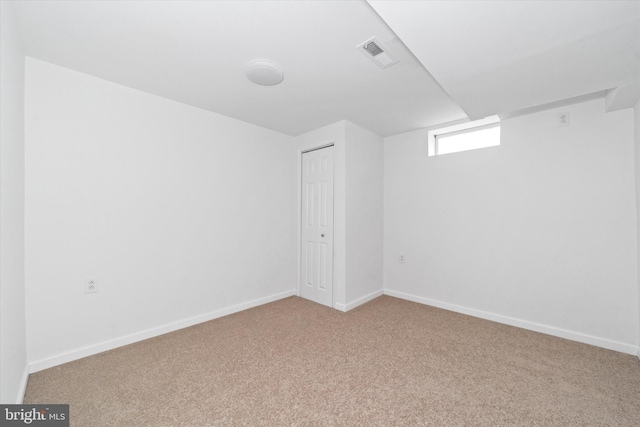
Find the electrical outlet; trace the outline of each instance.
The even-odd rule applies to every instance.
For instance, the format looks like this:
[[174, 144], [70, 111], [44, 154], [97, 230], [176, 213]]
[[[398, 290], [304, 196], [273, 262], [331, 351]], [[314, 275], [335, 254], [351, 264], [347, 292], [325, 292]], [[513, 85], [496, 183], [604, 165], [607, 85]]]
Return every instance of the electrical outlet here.
[[406, 258], [404, 254], [400, 254], [402, 255], [399, 255], [399, 263], [400, 263], [404, 264], [406, 260]]
[[570, 125], [570, 113], [568, 112], [562, 112], [564, 113], [559, 113], [557, 116], [557, 126], [566, 126]]
[[92, 277], [94, 278], [85, 278], [85, 293], [97, 293], [98, 291], [98, 278]]

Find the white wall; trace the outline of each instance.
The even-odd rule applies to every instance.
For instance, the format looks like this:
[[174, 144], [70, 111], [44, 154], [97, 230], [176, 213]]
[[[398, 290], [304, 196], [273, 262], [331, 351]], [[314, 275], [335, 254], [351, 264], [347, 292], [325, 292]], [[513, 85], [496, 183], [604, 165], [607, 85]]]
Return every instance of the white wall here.
[[[292, 158], [293, 138], [233, 119], [127, 88], [27, 57], [26, 72], [26, 266], [28, 355], [33, 371], [292, 294], [295, 288], [295, 264], [294, 169]], [[99, 277], [99, 293], [84, 294], [84, 278]]]
[[[435, 157], [426, 157], [426, 130], [386, 138], [384, 144], [385, 243], [384, 258], [385, 293], [634, 354], [637, 350], [639, 333], [638, 285], [633, 146], [633, 113], [631, 109], [605, 114], [603, 99], [503, 120], [501, 146]], [[557, 113], [570, 111], [571, 126], [556, 127]], [[398, 264], [399, 253], [406, 254], [406, 264]]]
[[383, 243], [382, 239], [383, 221], [383, 138], [350, 122], [346, 122], [346, 228], [346, 308], [347, 310], [382, 294], [382, 263]]
[[[639, 277], [638, 288], [639, 300], [638, 304], [639, 310], [639, 322], [640, 320], [640, 99], [634, 107], [634, 124], [635, 168], [636, 213], [638, 236], [638, 244], [639, 244], [637, 252], [638, 257]], [[639, 345], [637, 356], [640, 358], [640, 347]], [[640, 335], [638, 340], [640, 343]], [[640, 326], [639, 328], [639, 334], [640, 332]]]
[[24, 236], [24, 54], [12, 2], [4, 2], [0, 3], [0, 90], [2, 94], [0, 108], [0, 402], [12, 404], [22, 402], [28, 371], [26, 351], [25, 324]]

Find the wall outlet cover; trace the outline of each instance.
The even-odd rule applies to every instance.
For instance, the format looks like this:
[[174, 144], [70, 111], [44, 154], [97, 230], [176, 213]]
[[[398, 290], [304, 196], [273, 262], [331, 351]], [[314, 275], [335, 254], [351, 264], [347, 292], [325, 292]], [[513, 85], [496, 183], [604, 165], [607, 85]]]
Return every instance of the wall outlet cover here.
[[96, 277], [88, 277], [90, 278], [85, 278], [85, 293], [97, 293], [98, 291], [98, 278]]
[[557, 126], [568, 126], [570, 123], [570, 113], [568, 112], [562, 112], [564, 113], [559, 113], [557, 116]]

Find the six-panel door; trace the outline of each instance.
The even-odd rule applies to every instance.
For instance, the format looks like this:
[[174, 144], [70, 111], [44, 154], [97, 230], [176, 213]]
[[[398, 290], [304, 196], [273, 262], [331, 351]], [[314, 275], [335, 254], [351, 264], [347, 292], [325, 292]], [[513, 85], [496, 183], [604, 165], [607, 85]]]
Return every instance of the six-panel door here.
[[302, 154], [302, 211], [301, 224], [302, 228], [301, 257], [301, 279], [300, 288], [302, 297], [327, 306], [333, 307], [333, 147], [327, 147]]

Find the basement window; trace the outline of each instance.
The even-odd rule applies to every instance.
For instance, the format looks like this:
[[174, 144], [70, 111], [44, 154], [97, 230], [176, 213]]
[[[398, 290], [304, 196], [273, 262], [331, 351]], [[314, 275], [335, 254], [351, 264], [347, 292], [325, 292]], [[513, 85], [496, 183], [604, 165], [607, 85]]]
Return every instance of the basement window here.
[[485, 119], [437, 129], [429, 132], [428, 151], [428, 156], [435, 156], [482, 148], [492, 147], [500, 145], [500, 124], [498, 116], [493, 116]]

